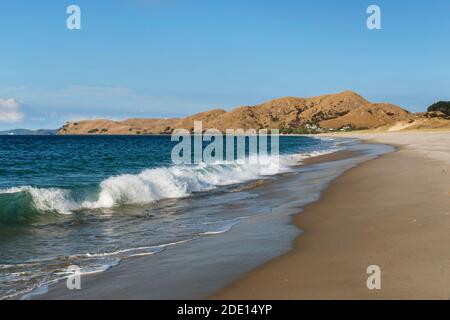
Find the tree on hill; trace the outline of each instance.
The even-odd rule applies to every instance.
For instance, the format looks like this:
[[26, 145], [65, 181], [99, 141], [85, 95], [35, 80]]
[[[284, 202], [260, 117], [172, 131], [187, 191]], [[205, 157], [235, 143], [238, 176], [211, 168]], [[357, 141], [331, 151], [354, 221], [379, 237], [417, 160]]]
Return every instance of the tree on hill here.
[[436, 103], [435, 103], [432, 105], [427, 109], [429, 113], [430, 112], [439, 111], [447, 115], [450, 115], [450, 101], [440, 101]]

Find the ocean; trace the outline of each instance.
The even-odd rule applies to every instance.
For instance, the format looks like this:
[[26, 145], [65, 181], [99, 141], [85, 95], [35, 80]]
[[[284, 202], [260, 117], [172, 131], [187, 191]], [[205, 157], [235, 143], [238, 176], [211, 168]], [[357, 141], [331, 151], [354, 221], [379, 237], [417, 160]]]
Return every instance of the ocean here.
[[[273, 169], [270, 160], [265, 168], [237, 161], [224, 161], [211, 164], [172, 165], [171, 152], [176, 143], [168, 136], [0, 136], [0, 299], [18, 298], [34, 290], [39, 290], [66, 278], [68, 266], [78, 266], [83, 274], [101, 273], [136, 257], [153, 256], [156, 260], [160, 254], [171, 248], [190, 248], [191, 253], [199, 239], [221, 237], [243, 222], [250, 225], [253, 218], [273, 214], [276, 208], [286, 204], [287, 198], [282, 195], [276, 197], [264, 196], [261, 188], [277, 182], [284, 177], [296, 177], [296, 183], [312, 172], [317, 175], [299, 191], [303, 193], [302, 204], [313, 201], [331, 178], [355, 163], [348, 163], [326, 175], [325, 168], [307, 169], [301, 165], [301, 160], [312, 156], [362, 147], [356, 140], [297, 136], [281, 136], [279, 144], [280, 157], [278, 170]], [[379, 150], [368, 154], [373, 157], [385, 151]], [[277, 249], [289, 247], [289, 240]]]

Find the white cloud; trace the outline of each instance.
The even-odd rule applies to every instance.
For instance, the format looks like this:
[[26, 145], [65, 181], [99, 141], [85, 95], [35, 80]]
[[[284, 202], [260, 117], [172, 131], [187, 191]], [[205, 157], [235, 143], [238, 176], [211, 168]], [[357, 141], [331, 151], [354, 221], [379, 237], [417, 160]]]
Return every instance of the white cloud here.
[[19, 122], [24, 118], [24, 114], [22, 113], [20, 109], [22, 105], [20, 102], [14, 99], [0, 99], [0, 122], [8, 122], [10, 123]]

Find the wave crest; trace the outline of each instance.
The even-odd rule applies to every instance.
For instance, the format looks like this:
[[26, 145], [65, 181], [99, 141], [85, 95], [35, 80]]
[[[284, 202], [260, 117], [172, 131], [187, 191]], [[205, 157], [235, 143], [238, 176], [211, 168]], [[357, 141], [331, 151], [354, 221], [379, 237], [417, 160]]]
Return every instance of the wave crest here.
[[68, 190], [53, 188], [39, 188], [28, 186], [24, 186], [22, 187], [16, 187], [5, 190], [0, 190], [0, 222], [7, 222], [11, 221], [18, 222], [27, 220], [33, 216], [43, 212], [56, 212], [62, 214], [69, 214], [74, 210], [78, 210], [78, 205], [71, 200], [70, 199]]
[[[266, 176], [288, 171], [290, 166], [297, 163], [298, 159], [292, 155], [279, 157], [265, 156], [250, 157], [246, 160], [226, 161], [209, 164], [203, 163], [196, 165], [175, 166], [143, 170], [140, 174], [126, 174], [110, 177], [101, 182], [98, 187], [98, 193], [80, 200], [75, 200], [72, 195], [73, 190], [54, 188], [40, 188], [29, 186], [17, 187], [4, 190], [0, 190], [0, 200], [8, 204], [11, 212], [21, 211], [25, 215], [34, 210], [41, 212], [56, 212], [62, 214], [69, 214], [80, 209], [92, 209], [109, 208], [122, 205], [151, 203], [162, 199], [186, 197], [193, 193], [208, 191], [221, 186], [246, 182]], [[6, 214], [0, 211], [0, 219]]]
[[129, 204], [138, 204], [149, 203], [164, 199], [185, 197], [193, 193], [208, 191], [220, 186], [239, 183], [255, 179], [263, 175], [270, 175], [278, 173], [280, 171], [286, 171], [288, 167], [279, 167], [274, 165], [275, 161], [269, 157], [264, 161], [259, 158], [257, 164], [252, 164], [248, 162], [239, 163], [238, 161], [217, 163], [210, 165], [203, 163], [192, 166], [176, 166], [164, 168], [148, 169], [136, 175], [127, 174], [108, 178], [99, 185], [101, 189], [97, 201], [86, 201], [82, 203], [82, 207], [87, 208], [107, 208], [120, 205]]
[[69, 214], [74, 211], [86, 208], [92, 209], [105, 208], [129, 204], [138, 204], [151, 203], [162, 199], [186, 197], [193, 193], [208, 191], [220, 186], [239, 183], [255, 179], [263, 175], [271, 175], [286, 170], [287, 166], [283, 167], [278, 166], [276, 161], [270, 157], [259, 157], [254, 161], [245, 161], [222, 162], [209, 165], [204, 163], [190, 166], [175, 166], [162, 168], [148, 169], [138, 174], [127, 174], [110, 177], [100, 183], [98, 194], [94, 199], [83, 199], [79, 201], [74, 200], [70, 190], [55, 188], [39, 188], [30, 186], [16, 187], [5, 190], [0, 190], [0, 197], [6, 197], [3, 202], [8, 202], [11, 208], [11, 202], [16, 202], [16, 205], [12, 204], [11, 211], [21, 211], [33, 209], [42, 212], [57, 212], [63, 214]]

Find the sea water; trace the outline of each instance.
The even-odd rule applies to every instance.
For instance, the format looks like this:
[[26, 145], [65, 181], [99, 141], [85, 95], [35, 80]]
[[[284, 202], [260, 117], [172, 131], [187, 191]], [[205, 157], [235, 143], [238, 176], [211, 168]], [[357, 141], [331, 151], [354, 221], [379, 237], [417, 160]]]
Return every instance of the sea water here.
[[[280, 136], [280, 167], [273, 171], [237, 161], [225, 161], [212, 164], [172, 165], [171, 151], [176, 143], [171, 141], [170, 136], [1, 136], [0, 141], [0, 298], [16, 297], [37, 288], [42, 288], [66, 277], [67, 266], [78, 265], [85, 274], [103, 272], [129, 258], [148, 255], [157, 255], [168, 248], [184, 245], [203, 237], [219, 237], [249, 217], [269, 213], [274, 202], [260, 198], [252, 189], [264, 183], [269, 183], [281, 175], [297, 173], [301, 159], [346, 148], [350, 142], [342, 139]], [[230, 210], [230, 204], [250, 209], [243, 210]]]

